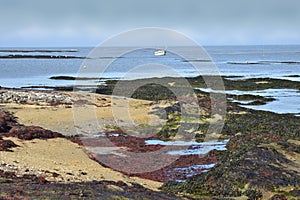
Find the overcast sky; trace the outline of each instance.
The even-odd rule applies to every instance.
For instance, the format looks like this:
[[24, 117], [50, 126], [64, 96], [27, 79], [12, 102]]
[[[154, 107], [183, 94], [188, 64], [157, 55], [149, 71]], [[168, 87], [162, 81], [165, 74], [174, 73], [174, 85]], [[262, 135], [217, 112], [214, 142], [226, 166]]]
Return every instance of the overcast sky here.
[[196, 40], [200, 45], [204, 45], [267, 44], [300, 44], [300, 0], [294, 0], [180, 0], [67, 0], [2, 0], [0, 6], [0, 47], [15, 46], [94, 46], [106, 39], [121, 32], [135, 28], [152, 27], [159, 27], [177, 30]]

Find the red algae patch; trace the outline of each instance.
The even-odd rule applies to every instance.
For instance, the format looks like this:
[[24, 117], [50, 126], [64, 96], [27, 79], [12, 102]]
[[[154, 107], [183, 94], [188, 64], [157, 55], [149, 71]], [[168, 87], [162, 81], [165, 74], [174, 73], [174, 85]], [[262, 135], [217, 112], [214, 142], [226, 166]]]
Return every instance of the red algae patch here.
[[89, 158], [84, 149], [80, 146], [64, 138], [57, 138], [45, 140], [37, 139], [26, 141], [10, 137], [12, 138], [7, 138], [15, 143], [19, 147], [12, 148], [13, 152], [0, 151], [1, 163], [0, 170], [12, 171], [19, 175], [28, 174], [40, 175], [46, 178], [47, 181], [64, 182], [62, 183], [75, 182], [91, 181], [95, 180], [99, 181], [103, 180], [116, 181], [122, 181], [127, 184], [137, 183], [154, 190], [158, 190], [162, 183], [155, 181], [148, 180], [136, 177], [128, 177], [121, 173], [102, 166], [98, 163]]

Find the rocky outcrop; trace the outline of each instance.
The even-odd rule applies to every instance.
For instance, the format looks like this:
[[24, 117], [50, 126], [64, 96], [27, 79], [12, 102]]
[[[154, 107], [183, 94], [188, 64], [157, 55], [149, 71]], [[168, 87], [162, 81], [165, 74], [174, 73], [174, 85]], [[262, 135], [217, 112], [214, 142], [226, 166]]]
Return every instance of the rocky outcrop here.
[[17, 124], [17, 123], [14, 117], [7, 112], [6, 112], [2, 110], [0, 110], [0, 133], [4, 133], [8, 132], [11, 128], [13, 126]]
[[16, 126], [12, 128], [11, 129], [7, 135], [8, 136], [16, 137], [20, 139], [26, 140], [39, 139], [47, 139], [60, 137], [64, 137], [62, 134], [50, 131], [40, 127], [36, 126]]
[[138, 184], [134, 183], [130, 186], [121, 181], [116, 182], [110, 181], [95, 181], [72, 183], [64, 184], [66, 183], [58, 183], [48, 182], [43, 176], [29, 175], [18, 176], [14, 173], [0, 170], [0, 199], [130, 199], [135, 200], [146, 199], [169, 200], [188, 200], [193, 198], [177, 196], [163, 192], [155, 191], [145, 188]]
[[15, 144], [15, 143], [10, 140], [3, 140], [2, 136], [1, 138], [0, 136], [0, 151], [11, 151], [11, 148], [16, 147], [18, 146]]
[[48, 92], [50, 93], [43, 92], [29, 91], [25, 91], [19, 90], [21, 91], [9, 90], [0, 90], [0, 103], [6, 103], [27, 104], [32, 104], [36, 105], [41, 104], [48, 104], [53, 105], [60, 104], [64, 104], [68, 105], [73, 103], [73, 99], [70, 97], [66, 95], [54, 93]]

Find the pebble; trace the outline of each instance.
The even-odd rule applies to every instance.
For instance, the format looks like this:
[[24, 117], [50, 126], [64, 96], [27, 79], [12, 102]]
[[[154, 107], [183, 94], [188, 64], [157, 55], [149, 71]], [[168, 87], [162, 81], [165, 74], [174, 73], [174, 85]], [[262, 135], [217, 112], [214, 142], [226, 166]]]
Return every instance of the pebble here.
[[41, 103], [52, 104], [62, 104], [69, 105], [73, 104], [74, 100], [70, 97], [65, 95], [49, 93], [38, 92], [28, 91], [22, 91], [4, 90], [0, 90], [0, 103], [7, 103], [28, 104], [33, 104], [40, 105]]
[[124, 192], [124, 189], [118, 186], [114, 185], [108, 185], [106, 186], [107, 188], [108, 189], [115, 192]]

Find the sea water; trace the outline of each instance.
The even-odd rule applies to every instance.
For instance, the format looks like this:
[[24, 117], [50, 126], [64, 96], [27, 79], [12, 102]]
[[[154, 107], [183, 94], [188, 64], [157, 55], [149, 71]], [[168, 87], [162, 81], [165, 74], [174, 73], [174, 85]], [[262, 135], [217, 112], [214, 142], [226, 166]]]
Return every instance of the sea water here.
[[[193, 65], [194, 62], [213, 62], [222, 76], [238, 76], [237, 79], [258, 78], [273, 78], [290, 80], [300, 82], [300, 45], [275, 45], [273, 46], [214, 46], [204, 47], [210, 57], [209, 60], [197, 57], [192, 53], [194, 47], [178, 47], [188, 55], [188, 60], [171, 52], [167, 52], [166, 56], [154, 56], [154, 49], [145, 48], [136, 50], [115, 58], [116, 52], [123, 52], [121, 47], [107, 48], [107, 55], [90, 58], [89, 53], [93, 48], [88, 47], [68, 48], [0, 48], [0, 86], [18, 88], [32, 86], [72, 86], [76, 82], [72, 80], [54, 80], [49, 78], [53, 76], [67, 76], [78, 77], [78, 71], [85, 61], [86, 56], [89, 60], [94, 60], [100, 66], [108, 60], [113, 61], [111, 65], [105, 68], [105, 72], [91, 75], [97, 79], [82, 81], [81, 84], [86, 85], [94, 85], [101, 84], [97, 78], [106, 79], [118, 79], [124, 77], [125, 73], [137, 66], [152, 63], [156, 63], [168, 66], [174, 69], [179, 77], [192, 77], [202, 75], [219, 75], [217, 74], [206, 74], [197, 70]], [[277, 91], [264, 91], [260, 94], [256, 91], [252, 91], [256, 94], [266, 96], [264, 92], [278, 100], [262, 106], [252, 106], [251, 108], [271, 111], [281, 113], [292, 113], [299, 115], [299, 98], [300, 94], [297, 90], [283, 90]], [[132, 77], [147, 78], [154, 77], [172, 76], [175, 74], [163, 70], [158, 73], [153, 73], [150, 71], [145, 70], [139, 74], [136, 74]], [[280, 110], [273, 109], [280, 107]]]

